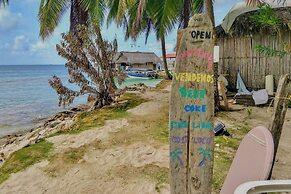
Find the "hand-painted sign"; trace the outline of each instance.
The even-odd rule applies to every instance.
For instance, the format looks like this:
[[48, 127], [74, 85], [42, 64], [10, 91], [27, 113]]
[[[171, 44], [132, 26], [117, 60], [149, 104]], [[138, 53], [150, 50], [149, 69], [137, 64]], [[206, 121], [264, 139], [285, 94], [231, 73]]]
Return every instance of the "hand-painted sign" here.
[[211, 181], [212, 177], [214, 138], [213, 128], [214, 106], [213, 85], [214, 81], [213, 64], [213, 50], [214, 46], [212, 37], [213, 35], [213, 30], [210, 19], [205, 15], [195, 15], [191, 20], [188, 28], [183, 30], [181, 39], [177, 54], [176, 67], [172, 87], [170, 105], [170, 152], [171, 158], [170, 162], [171, 180], [171, 194], [207, 194], [211, 193]]
[[193, 98], [197, 99], [199, 98], [204, 99], [206, 94], [206, 90], [205, 89], [201, 90], [193, 89], [195, 90], [191, 89], [186, 89], [185, 87], [181, 87], [183, 88], [179, 88], [181, 89], [179, 90], [181, 95], [181, 98]]
[[171, 121], [170, 124], [170, 128], [173, 129], [186, 129], [190, 127], [193, 129], [206, 129], [213, 130], [213, 122], [207, 121], [203, 121], [188, 123], [188, 121]]
[[212, 32], [210, 31], [202, 31], [196, 30], [198, 31], [192, 31], [190, 32], [192, 37], [192, 38], [197, 39], [212, 39]]
[[212, 74], [195, 73], [175, 73], [174, 76], [174, 80], [182, 82], [189, 82], [206, 83], [214, 83], [214, 75]]

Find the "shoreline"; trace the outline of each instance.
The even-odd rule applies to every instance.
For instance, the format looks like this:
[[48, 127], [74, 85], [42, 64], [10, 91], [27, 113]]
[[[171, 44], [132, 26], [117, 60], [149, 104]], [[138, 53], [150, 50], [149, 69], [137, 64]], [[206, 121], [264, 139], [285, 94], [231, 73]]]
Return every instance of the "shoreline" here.
[[[131, 98], [125, 98], [118, 100], [114, 116], [108, 117], [109, 112], [114, 112], [112, 107], [105, 108], [105, 112], [99, 111], [86, 114], [82, 117], [83, 121], [76, 120], [79, 124], [87, 125], [85, 129], [74, 129], [77, 133], [60, 133], [48, 137], [34, 145], [25, 147], [22, 151], [32, 150], [30, 155], [25, 155], [25, 161], [34, 157], [37, 150], [44, 155], [41, 159], [16, 172], [11, 170], [8, 177], [0, 186], [1, 191], [16, 193], [24, 191], [28, 193], [40, 192], [57, 193], [64, 192], [62, 185], [75, 185], [71, 187], [67, 187], [65, 192], [89, 192], [93, 190], [98, 193], [106, 191], [110, 193], [133, 193], [169, 193], [168, 173], [169, 169], [169, 151], [168, 116], [170, 83], [167, 88], [158, 87], [137, 92], [129, 92], [137, 95], [146, 100], [140, 103], [135, 102], [136, 97], [131, 96], [133, 100], [130, 107], [123, 104]], [[229, 138], [221, 136], [215, 138], [215, 163], [212, 189], [217, 194], [227, 173], [233, 157], [240, 141], [251, 128], [260, 125], [264, 125], [271, 115], [266, 114], [268, 107], [252, 107], [253, 111], [250, 115], [247, 109], [230, 112], [222, 112], [217, 115], [216, 122], [223, 122], [233, 137]], [[273, 177], [277, 179], [286, 178], [290, 175], [290, 143], [291, 132], [287, 130], [291, 125], [291, 114], [287, 114], [285, 126], [283, 132], [278, 158], [275, 165]], [[9, 168], [6, 166], [2, 171], [4, 176], [8, 174], [4, 169], [14, 169], [21, 160], [16, 158], [21, 154], [16, 152], [12, 160], [8, 160]], [[91, 126], [87, 124], [100, 119], [102, 115], [104, 122], [95, 123]], [[53, 146], [52, 156], [47, 156], [47, 148]], [[127, 107], [121, 115], [119, 107]], [[148, 185], [142, 189], [140, 185]], [[238, 107], [242, 105], [234, 105]]]
[[4, 145], [7, 140], [13, 138], [25, 136], [26, 134], [31, 133], [38, 129], [39, 128], [44, 127], [49, 124], [50, 121], [54, 121], [53, 119], [58, 117], [58, 115], [68, 112], [71, 112], [81, 107], [87, 107], [90, 105], [86, 104], [81, 104], [70, 108], [70, 109], [62, 111], [57, 112], [49, 116], [38, 119], [35, 119], [30, 122], [35, 125], [34, 127], [30, 127], [26, 129], [24, 129], [25, 127], [21, 129], [11, 133], [3, 135], [0, 135], [0, 148]]
[[[81, 104], [70, 108], [70, 109], [58, 112], [46, 118], [42, 118], [38, 126], [25, 130], [23, 130], [0, 137], [0, 168], [11, 154], [20, 149], [29, 145], [35, 144], [40, 140], [60, 131], [68, 129], [75, 123], [75, 118], [80, 114], [89, 110], [91, 106], [89, 101], [87, 104]], [[124, 87], [126, 92], [135, 92], [133, 91], [144, 92], [150, 88], [156, 88], [160, 82], [154, 87], [147, 86], [144, 84], [142, 84], [131, 86]]]
[[0, 137], [0, 168], [4, 162], [8, 159], [11, 154], [20, 149], [29, 145], [35, 144], [42, 139], [52, 134], [70, 127], [74, 122], [75, 117], [80, 113], [87, 111], [91, 107], [88, 105], [79, 105], [68, 110], [59, 112], [43, 120], [39, 126], [26, 130], [25, 130]]
[[[12, 123], [7, 124], [7, 127], [5, 123], [4, 126], [1, 130], [0, 137], [0, 147], [1, 147], [3, 143], [3, 139], [9, 138], [12, 136], [22, 136], [26, 134], [27, 133], [31, 132], [40, 127], [48, 120], [58, 114], [62, 112], [71, 110], [79, 106], [84, 106], [88, 104], [88, 102], [79, 102], [79, 105], [78, 103], [74, 105], [70, 106], [66, 108], [62, 108], [61, 110], [56, 110], [40, 117], [36, 115], [32, 116], [28, 122], [17, 124], [17, 121]], [[124, 90], [136, 87], [137, 88], [144, 85], [145, 86], [150, 88], [154, 88], [164, 79], [155, 79], [155, 83], [153, 85], [148, 83], [135, 83], [137, 79], [132, 79], [132, 85], [127, 85], [126, 83], [122, 83], [122, 87], [118, 89]], [[21, 117], [18, 119], [21, 120]]]

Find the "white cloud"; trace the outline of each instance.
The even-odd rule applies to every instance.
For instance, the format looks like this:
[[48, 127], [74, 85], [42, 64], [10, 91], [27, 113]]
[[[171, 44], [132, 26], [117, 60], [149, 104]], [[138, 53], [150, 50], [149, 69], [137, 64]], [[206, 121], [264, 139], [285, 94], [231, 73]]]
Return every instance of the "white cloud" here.
[[13, 45], [12, 43], [11, 48], [13, 51], [24, 51], [29, 50], [30, 45], [29, 44], [29, 40], [26, 36], [22, 35], [18, 36], [16, 36], [13, 41]]
[[8, 9], [4, 8], [0, 8], [0, 32], [6, 32], [12, 30], [18, 25], [19, 21], [20, 20], [22, 15], [19, 13], [11, 13]]
[[171, 43], [166, 43], [166, 48], [167, 52], [171, 53], [172, 52], [174, 51], [175, 45]]
[[47, 44], [46, 44], [42, 41], [40, 40], [36, 42], [36, 43], [31, 45], [31, 49], [30, 50], [34, 52], [40, 50], [40, 49], [44, 49], [47, 48]]
[[32, 3], [37, 2], [37, 0], [24, 0], [23, 2], [27, 4], [31, 4]]

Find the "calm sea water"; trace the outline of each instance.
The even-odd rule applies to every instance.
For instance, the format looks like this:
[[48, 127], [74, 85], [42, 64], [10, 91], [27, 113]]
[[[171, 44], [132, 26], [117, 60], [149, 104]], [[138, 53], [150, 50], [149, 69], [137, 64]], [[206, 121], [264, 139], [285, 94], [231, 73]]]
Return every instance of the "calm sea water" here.
[[[59, 111], [64, 110], [58, 106], [58, 97], [54, 90], [49, 86], [48, 81], [54, 74], [61, 78], [65, 85], [70, 86], [70, 88], [75, 88], [66, 81], [68, 77], [67, 71], [64, 66], [60, 65], [11, 65], [7, 66], [3, 65], [0, 68], [0, 136], [6, 135], [11, 133], [29, 129], [36, 126], [39, 119], [47, 117]], [[149, 86], [154, 86], [161, 81], [159, 80], [150, 80], [128, 79], [119, 87], [123, 87], [142, 82]], [[86, 97], [80, 97], [75, 100], [74, 105], [86, 103]]]

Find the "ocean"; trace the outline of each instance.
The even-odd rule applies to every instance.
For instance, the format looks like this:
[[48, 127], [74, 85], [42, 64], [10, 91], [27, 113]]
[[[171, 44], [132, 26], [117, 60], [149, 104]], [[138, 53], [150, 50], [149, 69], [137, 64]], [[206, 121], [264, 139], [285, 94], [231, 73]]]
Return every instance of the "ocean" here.
[[[67, 82], [68, 74], [66, 68], [62, 65], [0, 65], [0, 137], [13, 133], [23, 131], [37, 126], [40, 119], [48, 117], [64, 109], [58, 106], [58, 97], [54, 90], [49, 86], [48, 81], [54, 74], [60, 77], [65, 85], [73, 89], [77, 87]], [[154, 86], [161, 81], [157, 79], [149, 80], [127, 78], [120, 88], [138, 83], [144, 83], [148, 86]], [[86, 103], [86, 97], [78, 97], [70, 107]]]

